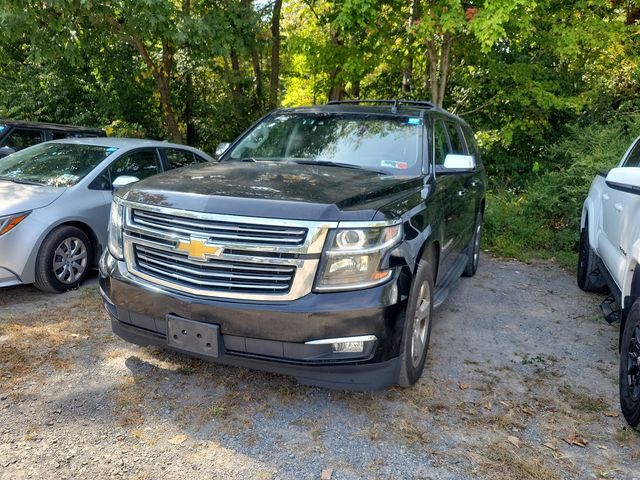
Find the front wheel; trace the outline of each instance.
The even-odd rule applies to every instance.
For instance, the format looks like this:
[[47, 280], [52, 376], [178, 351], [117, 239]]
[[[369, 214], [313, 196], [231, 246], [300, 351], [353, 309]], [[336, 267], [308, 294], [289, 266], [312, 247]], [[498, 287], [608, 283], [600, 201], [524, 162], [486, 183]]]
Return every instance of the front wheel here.
[[584, 227], [581, 231], [579, 245], [579, 258], [577, 272], [577, 282], [580, 289], [587, 292], [599, 292], [605, 289], [606, 284], [601, 275], [598, 274], [596, 265], [597, 261], [597, 257], [590, 246], [588, 227], [586, 222]]
[[401, 345], [400, 366], [398, 377], [398, 385], [406, 387], [412, 385], [419, 379], [423, 371], [429, 344], [432, 323], [434, 282], [433, 277], [434, 270], [430, 261], [422, 258], [419, 263], [409, 297], [407, 307], [404, 313], [404, 327]]
[[86, 276], [91, 265], [92, 252], [90, 240], [82, 230], [72, 226], [62, 226], [53, 230], [44, 240], [37, 255], [35, 286], [42, 291], [54, 293], [67, 291], [76, 288]]
[[620, 400], [622, 413], [631, 427], [638, 428], [640, 425], [640, 300], [636, 300], [631, 309], [627, 317], [623, 334], [621, 347], [619, 377]]

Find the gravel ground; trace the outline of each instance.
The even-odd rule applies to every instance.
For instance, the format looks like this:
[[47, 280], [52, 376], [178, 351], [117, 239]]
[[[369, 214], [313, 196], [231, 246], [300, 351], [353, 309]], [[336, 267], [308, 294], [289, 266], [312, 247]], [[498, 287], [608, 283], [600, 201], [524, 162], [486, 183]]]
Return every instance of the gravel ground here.
[[617, 325], [607, 326], [596, 309], [601, 298], [578, 291], [572, 276], [551, 263], [526, 264], [485, 257], [475, 278], [461, 280], [436, 315], [427, 365], [421, 381], [414, 388], [368, 393], [347, 393], [300, 386], [290, 378], [207, 363], [158, 350], [128, 345], [111, 334], [94, 279], [79, 290], [62, 295], [46, 295], [28, 286], [0, 290], [0, 478], [88, 478], [295, 479], [307, 478], [556, 479], [593, 478], [640, 479], [640, 435], [626, 428], [617, 403]]

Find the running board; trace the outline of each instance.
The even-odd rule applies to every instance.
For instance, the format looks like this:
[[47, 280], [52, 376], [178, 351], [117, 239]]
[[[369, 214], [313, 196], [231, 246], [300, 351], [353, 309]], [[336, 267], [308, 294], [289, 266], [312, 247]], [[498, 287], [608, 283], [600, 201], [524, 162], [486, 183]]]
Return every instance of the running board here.
[[436, 290], [433, 296], [433, 302], [434, 308], [438, 308], [446, 300], [453, 285], [461, 276], [468, 262], [468, 256], [465, 254], [460, 254], [454, 266], [443, 280], [442, 285], [436, 288]]

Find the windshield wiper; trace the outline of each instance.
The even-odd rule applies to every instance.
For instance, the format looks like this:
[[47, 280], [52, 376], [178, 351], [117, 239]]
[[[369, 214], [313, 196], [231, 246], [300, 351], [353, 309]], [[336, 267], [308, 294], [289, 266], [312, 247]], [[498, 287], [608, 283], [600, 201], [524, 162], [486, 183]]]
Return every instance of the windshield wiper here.
[[336, 167], [353, 169], [369, 171], [383, 175], [389, 175], [389, 173], [385, 171], [368, 168], [361, 166], [352, 164], [336, 162], [328, 161], [301, 160], [300, 160], [292, 160], [293, 163], [304, 165], [316, 165]]
[[4, 180], [9, 181], [20, 184], [34, 185], [38, 185], [41, 186], [45, 184], [37, 182], [34, 181], [24, 180], [6, 176], [0, 176], [0, 180]]

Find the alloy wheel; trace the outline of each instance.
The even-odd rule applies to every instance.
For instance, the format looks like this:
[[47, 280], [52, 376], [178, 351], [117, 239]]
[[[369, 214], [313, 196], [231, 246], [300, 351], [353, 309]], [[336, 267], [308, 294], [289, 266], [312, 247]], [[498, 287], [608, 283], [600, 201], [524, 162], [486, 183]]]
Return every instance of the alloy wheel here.
[[634, 329], [630, 341], [627, 360], [627, 380], [630, 398], [635, 402], [640, 400], [640, 324], [637, 324]]
[[413, 366], [417, 368], [422, 359], [425, 348], [431, 320], [431, 295], [429, 283], [425, 280], [420, 287], [417, 305], [413, 321], [413, 325], [411, 341], [411, 357]]
[[83, 241], [76, 237], [68, 237], [62, 241], [54, 251], [53, 262], [53, 270], [56, 277], [61, 283], [68, 285], [72, 284], [81, 279], [86, 270], [88, 262], [88, 257], [87, 248]]

